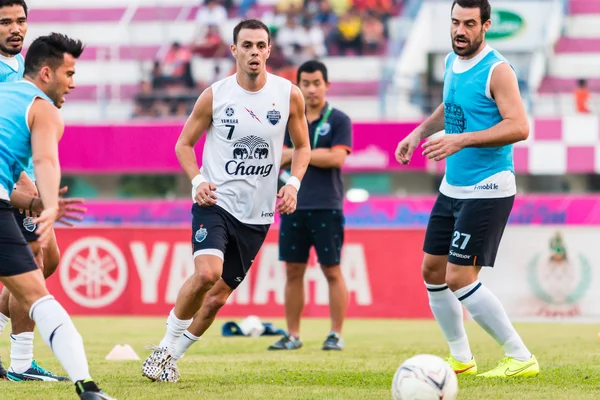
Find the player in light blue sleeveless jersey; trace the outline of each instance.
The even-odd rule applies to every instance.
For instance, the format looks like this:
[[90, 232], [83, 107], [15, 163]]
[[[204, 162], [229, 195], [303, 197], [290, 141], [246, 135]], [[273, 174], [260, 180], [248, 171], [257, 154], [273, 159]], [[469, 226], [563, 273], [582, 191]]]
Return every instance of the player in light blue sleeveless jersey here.
[[17, 81], [22, 79], [24, 70], [24, 60], [22, 55], [18, 54], [12, 57], [6, 55], [5, 51], [0, 50], [0, 82], [12, 82]]
[[513, 163], [512, 144], [528, 137], [529, 125], [526, 113], [520, 96], [516, 74], [506, 59], [485, 43], [485, 35], [491, 24], [491, 7], [488, 0], [453, 0], [451, 12], [451, 32], [453, 52], [445, 59], [443, 102], [428, 119], [398, 145], [396, 159], [406, 165], [421, 141], [445, 129], [445, 135], [425, 142], [423, 154], [436, 161], [446, 160], [446, 173], [440, 187], [440, 193], [430, 215], [423, 248], [425, 253], [422, 269], [432, 311], [449, 345], [451, 354], [447, 361], [457, 374], [477, 375], [477, 368], [463, 325], [462, 304], [467, 309], [475, 321], [503, 347], [506, 356], [497, 367], [477, 376], [505, 378], [519, 376], [530, 377], [539, 374], [539, 365], [514, 328], [500, 302], [477, 278], [482, 267], [493, 267], [500, 242], [514, 202], [516, 187]]
[[45, 209], [35, 220], [42, 247], [50, 238], [53, 224], [59, 217], [59, 194], [60, 172], [58, 156], [58, 143], [64, 131], [64, 123], [58, 110], [64, 102], [64, 97], [75, 87], [73, 78], [76, 61], [83, 51], [83, 43], [55, 33], [34, 40], [29, 49], [25, 62], [24, 80], [11, 83], [0, 83], [0, 280], [19, 304], [26, 308], [30, 317], [34, 320], [43, 339], [52, 350], [74, 383], [78, 396], [83, 400], [112, 399], [101, 391], [91, 378], [82, 339], [64, 308], [50, 295], [44, 283], [43, 273], [35, 264], [33, 256], [12, 212], [10, 200], [14, 185], [32, 157], [39, 192]]
[[[12, 317], [11, 352], [11, 362], [8, 372], [3, 368], [0, 361], [0, 376], [12, 380], [36, 380], [40, 381], [53, 380], [65, 380], [69, 378], [54, 375], [41, 367], [33, 360], [34, 322], [29, 318], [25, 309], [15, 302], [9, 302], [10, 293], [3, 287], [0, 296], [0, 334]], [[0, 82], [16, 82], [22, 80], [25, 68], [23, 56], [20, 54], [27, 31], [27, 19], [28, 9], [24, 0], [0, 0]], [[18, 193], [10, 197], [14, 207], [13, 211], [18, 224], [34, 255], [38, 266], [43, 269], [47, 278], [55, 269], [59, 262], [56, 256], [60, 254], [57, 247], [56, 240], [50, 240], [43, 252], [35, 232], [36, 225], [32, 223], [33, 218], [27, 215], [33, 208], [37, 195], [37, 190], [33, 181], [32, 163], [31, 158], [28, 163], [31, 174], [29, 177], [23, 172], [16, 186]], [[23, 200], [25, 204], [18, 203], [17, 199]], [[22, 209], [30, 211], [19, 211]]]

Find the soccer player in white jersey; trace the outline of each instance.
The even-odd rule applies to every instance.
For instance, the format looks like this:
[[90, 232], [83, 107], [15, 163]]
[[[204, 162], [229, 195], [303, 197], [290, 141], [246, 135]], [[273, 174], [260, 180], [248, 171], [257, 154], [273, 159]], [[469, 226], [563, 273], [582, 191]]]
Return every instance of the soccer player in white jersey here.
[[[194, 254], [195, 272], [183, 285], [166, 323], [166, 335], [142, 365], [142, 374], [152, 380], [178, 381], [179, 375], [175, 361], [208, 329], [218, 312], [233, 291], [244, 279], [263, 243], [275, 213], [290, 214], [295, 211], [298, 190], [310, 160], [310, 148], [304, 101], [301, 91], [289, 81], [266, 72], [266, 63], [271, 50], [269, 29], [259, 20], [244, 20], [234, 28], [231, 51], [236, 60], [237, 73], [218, 82], [202, 93], [184, 127], [176, 146], [176, 153], [182, 167], [192, 183], [192, 194], [195, 202], [192, 208], [192, 241]], [[277, 194], [278, 178], [286, 126], [289, 130], [295, 150], [292, 159], [290, 178]], [[193, 148], [206, 130], [207, 132], [200, 174]]]
[[539, 365], [512, 325], [502, 305], [492, 292], [477, 279], [482, 267], [493, 267], [500, 242], [512, 208], [516, 192], [512, 144], [528, 138], [529, 124], [520, 94], [516, 74], [506, 59], [485, 43], [485, 34], [490, 26], [491, 7], [488, 0], [453, 0], [451, 15], [451, 31], [453, 51], [447, 56], [444, 80], [443, 102], [430, 117], [398, 145], [396, 156], [400, 163], [407, 164], [420, 141], [444, 129], [446, 134], [424, 144], [424, 155], [437, 161], [447, 159], [446, 173], [440, 187], [440, 193], [432, 210], [425, 237], [422, 269], [431, 309], [449, 345], [451, 354], [448, 361], [457, 374], [477, 375], [477, 367], [464, 329], [462, 305], [467, 309], [475, 321], [503, 347], [506, 357], [493, 369], [478, 376], [507, 378], [519, 376], [530, 377], [539, 374]]

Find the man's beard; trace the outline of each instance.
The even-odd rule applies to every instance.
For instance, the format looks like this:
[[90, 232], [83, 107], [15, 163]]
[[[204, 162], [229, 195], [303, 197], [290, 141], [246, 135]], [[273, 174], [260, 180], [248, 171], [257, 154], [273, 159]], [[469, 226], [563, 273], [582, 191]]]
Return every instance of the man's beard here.
[[[458, 48], [455, 43], [456, 35], [452, 40], [452, 47], [454, 52], [458, 55], [462, 57], [469, 57], [476, 53], [480, 46], [483, 41], [483, 32], [472, 42], [467, 41], [464, 48]], [[460, 36], [461, 38], [466, 39], [464, 36]]]
[[6, 47], [5, 45], [1, 44], [0, 45], [0, 51], [5, 54], [7, 54], [11, 56], [14, 56], [21, 53], [22, 49], [22, 46], [17, 48]]

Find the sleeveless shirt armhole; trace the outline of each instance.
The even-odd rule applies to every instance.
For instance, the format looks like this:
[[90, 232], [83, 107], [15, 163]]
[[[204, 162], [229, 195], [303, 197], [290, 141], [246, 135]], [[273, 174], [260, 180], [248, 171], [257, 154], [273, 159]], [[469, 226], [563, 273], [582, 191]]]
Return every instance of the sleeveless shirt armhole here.
[[31, 135], [31, 128], [29, 125], [29, 115], [31, 108], [36, 100], [39, 98], [40, 99], [45, 100], [44, 98], [38, 95], [31, 100], [31, 101], [26, 110], [25, 117], [25, 122], [29, 132]]
[[495, 101], [492, 96], [491, 91], [491, 80], [493, 72], [498, 65], [508, 62], [503, 60], [495, 63], [491, 66], [486, 83], [485, 94], [487, 98], [493, 101]]

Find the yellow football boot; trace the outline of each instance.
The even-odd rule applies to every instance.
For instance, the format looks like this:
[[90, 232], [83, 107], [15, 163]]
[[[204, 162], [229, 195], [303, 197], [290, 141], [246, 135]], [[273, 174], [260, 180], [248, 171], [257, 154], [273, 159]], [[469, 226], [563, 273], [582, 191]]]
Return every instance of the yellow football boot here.
[[534, 377], [538, 375], [540, 371], [539, 363], [533, 354], [530, 359], [526, 361], [520, 361], [510, 357], [503, 358], [496, 367], [489, 371], [476, 376], [482, 377], [497, 378], [526, 377]]
[[446, 361], [451, 367], [457, 375], [477, 375], [477, 366], [473, 357], [469, 362], [465, 363], [461, 362], [457, 360], [452, 356], [451, 356], [446, 359]]

